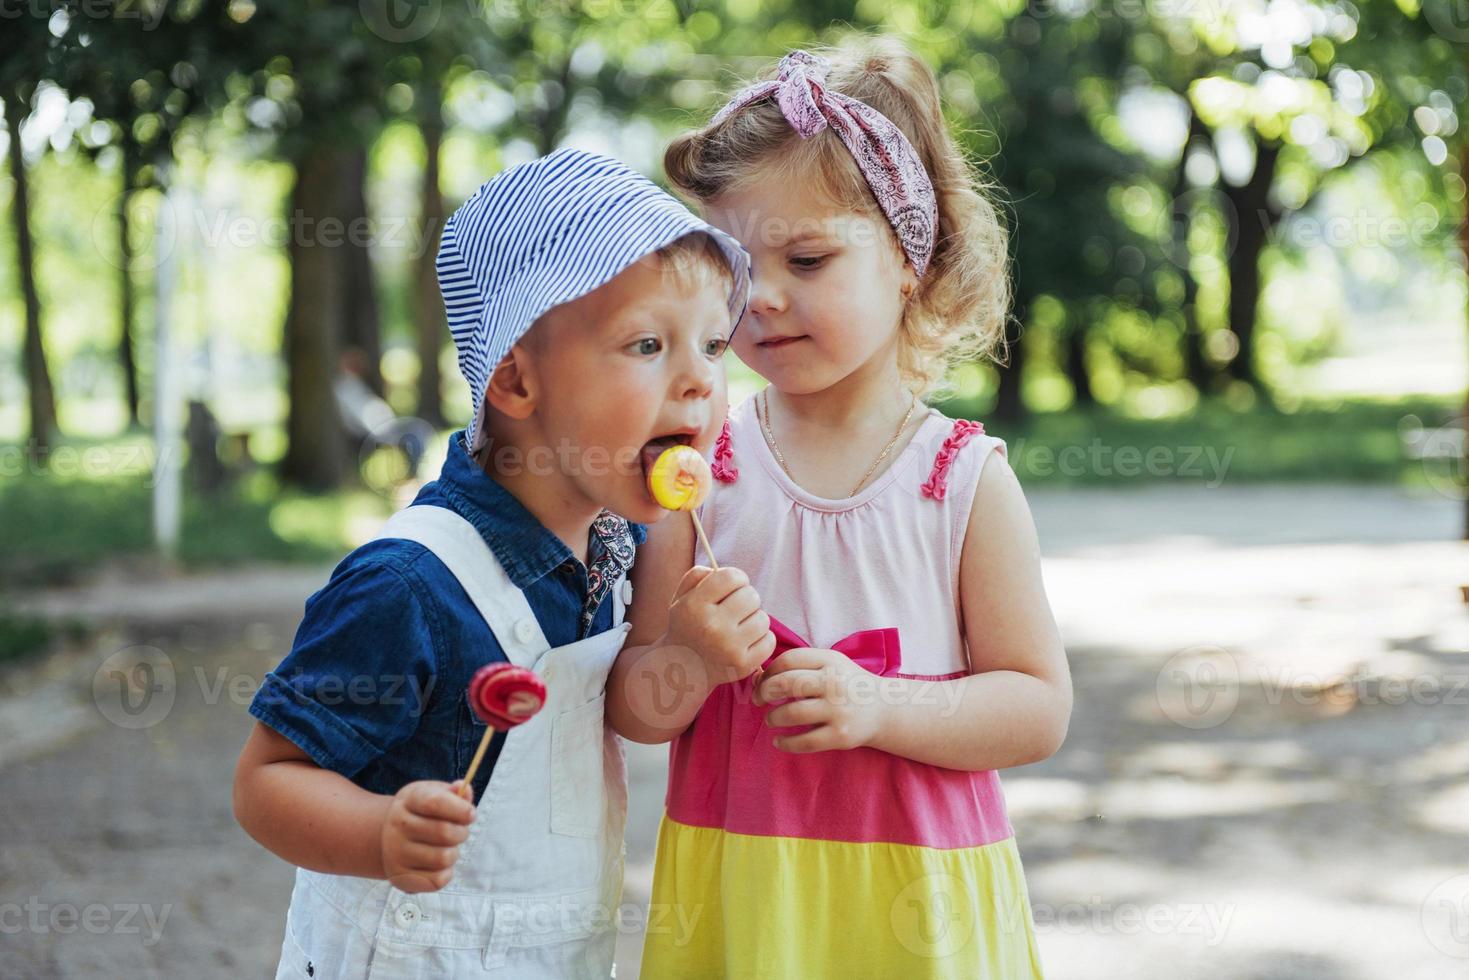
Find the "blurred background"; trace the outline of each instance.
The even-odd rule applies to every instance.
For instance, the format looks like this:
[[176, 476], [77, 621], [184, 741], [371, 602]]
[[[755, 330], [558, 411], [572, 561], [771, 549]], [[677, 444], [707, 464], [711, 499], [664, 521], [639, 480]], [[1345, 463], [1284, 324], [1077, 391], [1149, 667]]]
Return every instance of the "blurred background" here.
[[[288, 649], [302, 603], [339, 559], [437, 472], [447, 437], [470, 416], [432, 269], [443, 219], [490, 174], [566, 144], [616, 155], [655, 178], [668, 137], [707, 118], [730, 87], [790, 49], [869, 30], [901, 36], [936, 67], [953, 127], [1003, 195], [1013, 231], [1015, 305], [1008, 363], [961, 365], [942, 408], [1005, 438], [1037, 519], [1050, 591], [1078, 682], [1076, 719], [1061, 755], [1005, 775], [1046, 964], [1054, 977], [1444, 977], [1469, 975], [1469, 645], [1465, 433], [1469, 362], [1466, 207], [1469, 4], [1458, 0], [971, 0], [952, 3], [651, 0], [372, 0], [258, 5], [252, 0], [0, 0], [0, 692], [0, 975], [269, 974], [278, 951], [291, 872], [233, 825], [228, 784], [255, 686]], [[663, 750], [636, 747], [621, 976], [634, 976], [663, 778]], [[758, 384], [731, 356], [733, 398]]]

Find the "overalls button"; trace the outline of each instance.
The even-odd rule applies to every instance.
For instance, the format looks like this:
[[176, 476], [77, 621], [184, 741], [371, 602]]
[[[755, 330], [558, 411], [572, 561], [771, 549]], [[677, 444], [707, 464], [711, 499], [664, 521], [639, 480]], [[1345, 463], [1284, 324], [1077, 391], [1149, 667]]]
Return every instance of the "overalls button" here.
[[517, 622], [514, 628], [514, 632], [517, 639], [522, 643], [529, 643], [534, 636], [536, 625], [531, 619], [527, 618]]
[[399, 924], [404, 927], [411, 927], [419, 920], [421, 911], [418, 905], [412, 902], [405, 902], [396, 909], [396, 917]]

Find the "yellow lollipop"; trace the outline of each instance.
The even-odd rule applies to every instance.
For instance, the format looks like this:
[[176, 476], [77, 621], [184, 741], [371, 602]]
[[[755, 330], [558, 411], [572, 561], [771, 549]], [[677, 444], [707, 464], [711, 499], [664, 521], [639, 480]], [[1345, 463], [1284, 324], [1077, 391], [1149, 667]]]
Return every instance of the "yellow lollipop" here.
[[711, 567], [717, 570], [718, 565], [696, 512], [697, 508], [708, 495], [712, 482], [710, 467], [701, 454], [691, 446], [677, 445], [662, 452], [648, 472], [648, 487], [656, 502], [664, 509], [689, 512], [698, 537], [710, 559]]
[[702, 503], [710, 490], [712, 477], [709, 465], [698, 451], [688, 445], [676, 445], [662, 452], [649, 472], [648, 479], [649, 488], [656, 501], [665, 509], [677, 511], [692, 511]]

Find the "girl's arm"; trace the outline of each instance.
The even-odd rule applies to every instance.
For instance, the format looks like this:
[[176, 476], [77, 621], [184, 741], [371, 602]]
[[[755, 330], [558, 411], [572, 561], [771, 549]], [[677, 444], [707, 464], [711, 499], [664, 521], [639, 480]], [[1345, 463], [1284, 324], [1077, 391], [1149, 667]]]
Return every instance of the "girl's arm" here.
[[649, 527], [648, 540], [639, 548], [631, 575], [634, 593], [628, 617], [632, 630], [608, 677], [606, 720], [617, 733], [630, 740], [647, 744], [667, 743], [687, 729], [715, 685], [747, 676], [772, 652], [775, 642], [758, 596], [741, 571], [724, 567], [717, 572], [693, 565], [695, 537], [691, 522], [684, 514], [673, 514]]
[[996, 452], [983, 468], [970, 514], [961, 558], [960, 595], [971, 675], [951, 681], [927, 681], [873, 677], [839, 653], [812, 649], [791, 651], [771, 666], [757, 696], [761, 702], [803, 697], [769, 712], [766, 723], [773, 727], [815, 724], [820, 726], [803, 734], [778, 737], [776, 746], [793, 753], [866, 745], [932, 765], [974, 771], [1014, 767], [1044, 760], [1060, 749], [1069, 725], [1073, 693], [1064, 648], [1044, 591], [1036, 529], [1016, 476], [1004, 457]]
[[238, 762], [234, 782], [234, 808], [237, 821], [257, 842], [294, 865], [325, 873], [388, 880], [406, 892], [434, 891], [446, 885], [475, 812], [471, 803], [456, 794], [457, 784], [423, 781], [410, 783], [392, 797], [366, 791], [338, 773], [319, 767], [297, 745], [269, 727], [257, 721]]

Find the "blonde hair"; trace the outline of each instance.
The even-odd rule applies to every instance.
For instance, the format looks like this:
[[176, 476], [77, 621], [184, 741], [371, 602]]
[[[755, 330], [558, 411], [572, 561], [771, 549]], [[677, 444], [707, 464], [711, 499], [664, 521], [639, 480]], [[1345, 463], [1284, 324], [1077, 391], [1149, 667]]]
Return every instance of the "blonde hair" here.
[[[937, 242], [928, 268], [905, 307], [899, 330], [899, 368], [905, 382], [922, 397], [940, 389], [951, 364], [994, 355], [1002, 344], [1009, 306], [1008, 234], [992, 196], [995, 188], [974, 171], [944, 121], [937, 81], [931, 68], [903, 43], [893, 37], [856, 35], [833, 47], [815, 51], [831, 61], [826, 88], [864, 102], [890, 119], [913, 144], [934, 186], [938, 212]], [[875, 217], [882, 227], [892, 231], [848, 149], [830, 129], [803, 141], [772, 99], [747, 106], [720, 122], [676, 137], [665, 153], [665, 173], [673, 187], [702, 205], [771, 177], [815, 183], [838, 206]], [[776, 77], [778, 68], [762, 73], [760, 80]]]
[[695, 231], [685, 235], [651, 253], [660, 261], [660, 267], [666, 279], [670, 279], [683, 288], [691, 288], [705, 282], [710, 278], [731, 290], [735, 288], [734, 275], [727, 256], [711, 235], [703, 231]]

